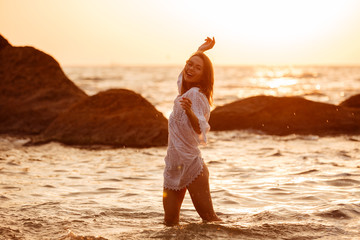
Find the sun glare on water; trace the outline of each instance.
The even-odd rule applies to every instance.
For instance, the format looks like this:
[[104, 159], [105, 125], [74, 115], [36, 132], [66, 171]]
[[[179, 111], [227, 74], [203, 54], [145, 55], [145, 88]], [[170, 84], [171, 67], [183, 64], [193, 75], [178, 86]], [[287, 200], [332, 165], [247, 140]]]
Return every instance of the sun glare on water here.
[[257, 76], [253, 81], [257, 83], [258, 85], [262, 86], [266, 86], [272, 88], [277, 88], [285, 86], [289, 86], [297, 84], [298, 80], [292, 77], [287, 77], [292, 74], [287, 71], [281, 70], [277, 70], [269, 71], [271, 70], [266, 70], [264, 71], [258, 71], [256, 75]]
[[274, 69], [268, 68], [263, 68], [265, 69], [260, 69], [255, 73], [254, 77], [250, 79], [250, 83], [255, 86], [260, 88], [263, 94], [275, 96], [284, 95], [282, 96], [297, 94], [295, 92], [299, 90], [297, 85], [300, 77], [304, 73], [293, 70], [286, 68], [278, 68]]
[[274, 89], [284, 88], [291, 90], [291, 86], [295, 85], [299, 82], [293, 74], [283, 70], [265, 70], [261, 71], [258, 71], [255, 78], [251, 81], [260, 87], [264, 87]]

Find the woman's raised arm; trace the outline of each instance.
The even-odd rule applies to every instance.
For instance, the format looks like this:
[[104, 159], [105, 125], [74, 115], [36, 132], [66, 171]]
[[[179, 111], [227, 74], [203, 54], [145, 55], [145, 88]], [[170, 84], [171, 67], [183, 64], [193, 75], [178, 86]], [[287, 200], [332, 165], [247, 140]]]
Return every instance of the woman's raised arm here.
[[208, 36], [205, 40], [205, 44], [204, 42], [198, 49], [198, 51], [204, 52], [208, 50], [212, 49], [215, 44], [215, 38], [213, 37], [212, 39], [209, 37]]

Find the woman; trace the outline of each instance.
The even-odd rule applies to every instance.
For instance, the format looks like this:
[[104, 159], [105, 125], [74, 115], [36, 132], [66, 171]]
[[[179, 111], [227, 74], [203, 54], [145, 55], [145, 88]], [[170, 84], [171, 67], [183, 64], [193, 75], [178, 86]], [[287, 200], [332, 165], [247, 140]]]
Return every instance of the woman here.
[[166, 225], [170, 226], [178, 224], [181, 205], [187, 189], [189, 191], [191, 198], [196, 210], [204, 221], [221, 221], [214, 212], [210, 193], [209, 182], [209, 172], [201, 156], [201, 153], [198, 147], [200, 143], [206, 143], [206, 134], [210, 128], [208, 122], [210, 115], [210, 105], [212, 101], [214, 78], [212, 63], [209, 59], [203, 52], [212, 48], [215, 43], [215, 39], [207, 38], [204, 43], [199, 47], [197, 52], [190, 57], [185, 66], [178, 79], [178, 87], [179, 93], [174, 102], [173, 111], [169, 118], [169, 136], [167, 154], [165, 158], [163, 203], [165, 214], [164, 220]]

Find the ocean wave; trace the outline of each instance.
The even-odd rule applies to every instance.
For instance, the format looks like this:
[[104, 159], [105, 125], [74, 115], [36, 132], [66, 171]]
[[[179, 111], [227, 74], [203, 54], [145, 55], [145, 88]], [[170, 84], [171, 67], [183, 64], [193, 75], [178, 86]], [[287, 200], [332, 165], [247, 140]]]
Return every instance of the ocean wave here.
[[107, 240], [107, 238], [102, 238], [104, 237], [85, 235], [86, 236], [80, 235], [78, 235], [69, 230], [68, 234], [64, 237], [59, 240]]
[[325, 183], [332, 186], [341, 187], [360, 186], [360, 181], [354, 179], [346, 178], [341, 178], [337, 179], [329, 180], [325, 181]]
[[22, 237], [18, 237], [20, 234], [20, 230], [16, 229], [14, 229], [11, 227], [4, 227], [0, 226], [0, 239], [7, 239], [18, 240], [23, 239]]
[[97, 81], [104, 80], [104, 78], [103, 77], [99, 77], [95, 76], [93, 77], [79, 77], [79, 80], [84, 80]]
[[294, 175], [302, 175], [309, 174], [317, 172], [319, 172], [319, 170], [315, 169], [310, 169], [312, 170], [308, 170], [297, 173], [294, 173]]
[[315, 213], [315, 215], [325, 218], [329, 218], [333, 219], [342, 220], [356, 219], [356, 218], [360, 217], [360, 204], [339, 204], [338, 206]]
[[[167, 227], [162, 224], [163, 213], [159, 211], [144, 211], [118, 207], [110, 208], [105, 208], [101, 211], [95, 209], [63, 208], [57, 201], [26, 206], [21, 213], [14, 217], [5, 209], [1, 209], [0, 217], [5, 219], [0, 225], [0, 239], [36, 239], [39, 234], [50, 239], [75, 240], [84, 240], [124, 239], [128, 240], [151, 239], [247, 239], [310, 239], [345, 236], [350, 238], [359, 233], [356, 226], [346, 229], [347, 221], [357, 221], [360, 216], [360, 203], [346, 204], [339, 204], [330, 208], [311, 211], [297, 211], [282, 209], [253, 213], [231, 214], [218, 213], [224, 222], [214, 223], [199, 222], [199, 218], [191, 214], [194, 210], [184, 209], [181, 225], [173, 227]], [[35, 212], [40, 213], [49, 208], [54, 212], [54, 207], [58, 207], [57, 216], [42, 217], [34, 215]], [[337, 224], [332, 224], [335, 220]], [[10, 227], [12, 223], [14, 227]]]
[[315, 72], [302, 72], [298, 74], [292, 73], [288, 73], [283, 75], [282, 77], [287, 78], [316, 78], [321, 77], [321, 75], [319, 73]]
[[253, 225], [239, 223], [236, 225], [223, 224], [192, 223], [170, 228], [166, 228], [160, 231], [148, 230], [143, 231], [140, 233], [133, 233], [123, 238], [130, 237], [130, 239], [208, 239], [243, 239], [247, 240], [270, 239], [314, 239], [320, 237], [343, 233], [344, 231], [339, 228], [322, 224], [304, 223], [273, 223], [251, 224]]

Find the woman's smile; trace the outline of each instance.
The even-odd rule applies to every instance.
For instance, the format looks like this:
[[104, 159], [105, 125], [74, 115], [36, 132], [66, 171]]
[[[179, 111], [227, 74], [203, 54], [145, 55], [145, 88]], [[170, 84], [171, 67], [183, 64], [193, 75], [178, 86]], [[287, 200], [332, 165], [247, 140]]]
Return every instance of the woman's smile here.
[[199, 82], [203, 72], [203, 65], [204, 65], [203, 61], [200, 57], [196, 56], [192, 56], [187, 62], [184, 71], [184, 80], [187, 82]]

